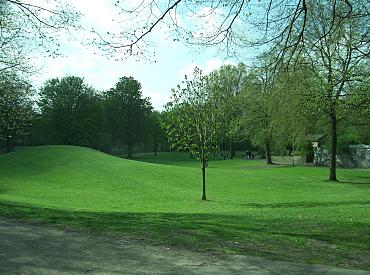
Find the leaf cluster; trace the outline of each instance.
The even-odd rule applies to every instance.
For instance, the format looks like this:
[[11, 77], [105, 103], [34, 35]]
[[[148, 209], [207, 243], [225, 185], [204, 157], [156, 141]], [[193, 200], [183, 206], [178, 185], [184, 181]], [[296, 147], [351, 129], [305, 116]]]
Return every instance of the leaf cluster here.
[[210, 153], [217, 148], [220, 137], [220, 115], [217, 108], [217, 102], [214, 98], [208, 77], [203, 75], [199, 68], [195, 68], [191, 79], [186, 78], [177, 88], [172, 90], [172, 97], [170, 102], [166, 104], [162, 121], [162, 125], [166, 130], [169, 142], [171, 143], [173, 148], [180, 150], [187, 150], [201, 161], [202, 165], [205, 165], [209, 159]]

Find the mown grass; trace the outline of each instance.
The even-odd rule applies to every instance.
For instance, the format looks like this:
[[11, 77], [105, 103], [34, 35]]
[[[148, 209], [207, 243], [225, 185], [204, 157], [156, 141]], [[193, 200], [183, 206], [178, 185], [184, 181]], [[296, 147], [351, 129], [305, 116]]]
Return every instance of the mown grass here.
[[[153, 153], [143, 153], [135, 155], [134, 160], [150, 163], [169, 165], [186, 167], [195, 168], [200, 168], [200, 162], [195, 157], [191, 157], [189, 153], [181, 152], [159, 152], [156, 157]], [[211, 156], [211, 160], [209, 162], [207, 167], [210, 169], [229, 169], [236, 170], [240, 169], [257, 168], [264, 168], [268, 167], [265, 160], [244, 160], [239, 152], [232, 160], [228, 158], [224, 160], [219, 154], [215, 156]]]
[[209, 201], [201, 201], [201, 176], [198, 162], [189, 158], [188, 154], [178, 153], [168, 153], [157, 156], [141, 155], [134, 161], [117, 158], [86, 148], [63, 146], [45, 146], [26, 149], [0, 156], [0, 215], [11, 218], [27, 219], [105, 233], [112, 233], [147, 242], [178, 246], [190, 249], [225, 253], [238, 253], [299, 262], [318, 263], [370, 270], [370, 170], [360, 170], [338, 169], [338, 176], [341, 182], [335, 183], [326, 180], [328, 172], [327, 168], [268, 166], [260, 161], [247, 161], [240, 159], [211, 161], [207, 173], [207, 194]]

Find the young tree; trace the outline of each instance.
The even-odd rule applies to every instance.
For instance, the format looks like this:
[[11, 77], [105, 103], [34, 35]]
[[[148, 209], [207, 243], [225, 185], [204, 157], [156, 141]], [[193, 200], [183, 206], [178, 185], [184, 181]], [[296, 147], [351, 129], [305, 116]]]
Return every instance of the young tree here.
[[195, 68], [192, 79], [185, 78], [182, 84], [177, 86], [177, 88], [172, 90], [172, 97], [170, 102], [166, 104], [162, 123], [167, 133], [169, 142], [171, 143], [173, 148], [180, 150], [187, 150], [200, 161], [202, 173], [202, 200], [206, 200], [206, 169], [211, 153], [218, 145], [220, 124], [215, 101], [206, 76], [204, 76], [199, 68]]
[[31, 85], [17, 75], [1, 72], [0, 75], [0, 141], [4, 141], [6, 145], [6, 151], [8, 152], [12, 151], [14, 139], [28, 134], [33, 115], [33, 102], [31, 98], [33, 93]]
[[118, 143], [122, 143], [126, 145], [128, 158], [132, 158], [134, 146], [140, 142], [144, 141], [148, 125], [148, 121], [152, 108], [149, 98], [143, 97], [140, 83], [132, 77], [123, 77], [116, 83], [115, 87], [105, 92], [104, 98], [106, 103], [106, 108], [107, 122], [109, 131], [112, 135], [114, 142]]
[[87, 146], [97, 148], [101, 142], [103, 137], [103, 132], [104, 115], [102, 102], [94, 89], [86, 84], [82, 78], [74, 76], [68, 76], [60, 79], [56, 78], [48, 80], [41, 89], [40, 94], [40, 100], [37, 102], [41, 112], [39, 122], [43, 128], [44, 136], [43, 138], [46, 143], [78, 145]]

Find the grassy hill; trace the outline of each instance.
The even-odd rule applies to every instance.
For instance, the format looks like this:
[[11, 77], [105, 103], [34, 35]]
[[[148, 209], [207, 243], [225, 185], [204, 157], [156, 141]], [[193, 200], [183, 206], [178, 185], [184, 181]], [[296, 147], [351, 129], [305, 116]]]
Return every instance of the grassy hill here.
[[207, 202], [201, 202], [201, 176], [198, 162], [189, 159], [187, 154], [163, 154], [156, 157], [145, 155], [138, 156], [136, 161], [122, 159], [86, 148], [67, 146], [45, 146], [23, 149], [10, 154], [0, 155], [0, 216], [28, 219], [100, 232], [121, 234], [125, 237], [191, 249], [264, 256], [269, 258], [370, 269], [370, 170], [359, 170], [339, 169], [337, 177], [343, 181], [338, 183], [327, 182], [328, 168], [267, 166], [262, 161], [247, 161], [239, 159], [211, 161], [207, 174]]

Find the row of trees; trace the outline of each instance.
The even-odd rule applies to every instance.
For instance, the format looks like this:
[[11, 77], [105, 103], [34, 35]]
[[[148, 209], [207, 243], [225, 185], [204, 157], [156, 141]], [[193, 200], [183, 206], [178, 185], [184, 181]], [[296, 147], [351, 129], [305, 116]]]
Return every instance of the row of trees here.
[[134, 147], [145, 144], [151, 150], [157, 151], [158, 144], [163, 136], [159, 124], [159, 113], [154, 111], [148, 98], [143, 97], [140, 83], [132, 77], [121, 77], [113, 88], [104, 92], [99, 92], [86, 84], [82, 78], [74, 76], [68, 76], [60, 79], [56, 78], [48, 80], [37, 94], [32, 90], [30, 85], [15, 75], [2, 75], [0, 86], [1, 90], [0, 99], [0, 139], [4, 141], [8, 152], [12, 150], [12, 143], [20, 138], [28, 144], [62, 144], [88, 146], [110, 152], [115, 148], [124, 148], [129, 158], [132, 158]]
[[[138, 4], [117, 2], [116, 6], [121, 9], [121, 15], [132, 17], [134, 24], [113, 35], [111, 40], [99, 34], [96, 44], [106, 51], [124, 56], [145, 56], [143, 49], [154, 44], [145, 39], [163, 23], [167, 25], [177, 41], [203, 46], [217, 47], [227, 55], [242, 57], [246, 48], [256, 46], [267, 51], [258, 64], [259, 69], [248, 71], [241, 65], [237, 67], [225, 67], [209, 76], [204, 76], [197, 70], [192, 80], [187, 79], [174, 91], [173, 100], [168, 104], [162, 121], [175, 147], [194, 151], [200, 157], [204, 174], [208, 155], [217, 142], [229, 143], [231, 154], [233, 141], [246, 138], [265, 149], [267, 162], [271, 162], [271, 149], [279, 143], [297, 150], [307, 134], [325, 130], [330, 138], [331, 159], [329, 180], [336, 180], [336, 157], [339, 133], [346, 130], [342, 137], [360, 139], [368, 134], [369, 106], [369, 17], [368, 1], [324, 1], [312, 0], [294, 1], [286, 0], [276, 1], [268, 0], [255, 3], [241, 0], [223, 1], [156, 0]], [[0, 14], [2, 18], [0, 37], [1, 107], [0, 111], [1, 137], [11, 149], [11, 141], [25, 133], [33, 120], [32, 132], [40, 135], [34, 139], [44, 142], [86, 145], [96, 147], [108, 147], [121, 142], [126, 144], [128, 152], [132, 151], [131, 140], [135, 141], [144, 135], [125, 130], [132, 126], [130, 114], [118, 106], [131, 107], [114, 90], [122, 90], [121, 84], [103, 94], [98, 94], [81, 81], [69, 81], [72, 87], [61, 93], [72, 100], [60, 101], [52, 89], [59, 87], [63, 80], [50, 80], [41, 91], [41, 99], [36, 106], [33, 102], [32, 87], [18, 75], [32, 71], [29, 60], [33, 52], [57, 55], [59, 31], [77, 29], [79, 14], [55, 1], [53, 8], [21, 1], [0, 1]], [[148, 118], [148, 108], [143, 107], [142, 113]], [[135, 84], [131, 83], [123, 86], [134, 88]], [[209, 121], [213, 128], [204, 128]], [[116, 121], [116, 113], [123, 119]], [[213, 26], [205, 31], [203, 26]], [[253, 34], [248, 30], [257, 31], [258, 35]], [[135, 103], [136, 98], [128, 95]], [[283, 142], [275, 142], [279, 137]], [[208, 145], [200, 144], [207, 141]]]
[[[315, 133], [333, 134], [325, 107], [327, 102], [320, 85], [320, 80], [307, 66], [297, 67], [294, 72], [285, 70], [277, 71], [265, 66], [254, 69], [248, 69], [242, 63], [236, 66], [226, 65], [205, 76], [197, 67], [191, 78], [186, 77], [182, 83], [172, 90], [172, 100], [166, 105], [163, 114], [153, 110], [150, 101], [142, 95], [140, 83], [131, 77], [121, 77], [113, 88], [104, 92], [99, 92], [86, 84], [82, 78], [73, 76], [48, 80], [37, 94], [27, 82], [15, 74], [2, 73], [0, 81], [0, 139], [6, 142], [7, 151], [11, 150], [13, 141], [31, 134], [26, 140], [31, 144], [64, 144], [88, 146], [109, 152], [114, 148], [125, 147], [128, 157], [132, 158], [134, 147], [140, 144], [148, 145], [156, 152], [159, 143], [166, 143], [162, 130], [166, 130], [167, 138], [174, 148], [189, 151], [200, 160], [203, 178], [203, 192], [202, 199], [206, 199], [205, 184], [205, 174], [208, 161], [213, 153], [220, 150], [220, 144], [228, 143], [231, 157], [233, 156], [233, 144], [244, 141], [265, 152], [267, 163], [272, 163], [272, 152], [284, 153], [287, 149], [293, 154], [298, 153], [302, 154], [312, 141], [307, 137]], [[346, 97], [341, 97], [336, 110], [341, 117], [339, 131], [343, 133], [341, 143], [369, 143], [369, 102], [368, 83], [365, 77], [362, 82], [355, 86]], [[330, 147], [332, 153], [337, 148]]]
[[[174, 148], [188, 150], [200, 160], [202, 170], [203, 186], [202, 199], [206, 200], [205, 185], [205, 176], [207, 164], [213, 152], [218, 151], [220, 143], [229, 143], [230, 155], [233, 154], [232, 144], [242, 140], [248, 140], [257, 148], [261, 148], [265, 153], [267, 163], [272, 165], [272, 152], [283, 153], [289, 151], [293, 154], [306, 154], [308, 149], [312, 150], [312, 134], [320, 134], [328, 136], [330, 141], [327, 145], [331, 153], [330, 180], [336, 180], [336, 158], [338, 142], [338, 136], [343, 137], [338, 144], [361, 143], [370, 143], [370, 126], [368, 112], [370, 98], [368, 76], [363, 75], [356, 85], [347, 88], [346, 92], [337, 97], [328, 93], [326, 79], [314, 73], [311, 67], [306, 65], [297, 66], [294, 71], [285, 70], [283, 66], [279, 70], [266, 66], [261, 66], [255, 69], [247, 70], [243, 64], [236, 66], [226, 65], [208, 75], [204, 75], [197, 67], [191, 78], [186, 77], [182, 84], [172, 91], [172, 99], [166, 106], [162, 121], [168, 135], [169, 140]], [[264, 56], [262, 60], [263, 64], [268, 63], [268, 56]], [[336, 120], [333, 126], [332, 111], [336, 113]], [[361, 73], [357, 73], [355, 77], [359, 77]], [[357, 125], [360, 121], [361, 126]]]
[[[360, 139], [354, 132], [360, 133], [362, 128], [368, 128], [370, 97], [369, 90], [369, 13], [367, 1], [330, 1], [324, 2], [315, 0], [297, 1], [262, 1], [252, 10], [250, 2], [237, 0], [226, 3], [222, 1], [200, 2], [193, 5], [202, 8], [207, 7], [207, 13], [200, 13], [197, 8], [183, 11], [180, 7], [189, 3], [185, 0], [170, 2], [159, 19], [144, 26], [150, 33], [158, 25], [175, 14], [175, 19], [182, 11], [186, 14], [193, 13], [195, 23], [184, 26], [179, 25], [180, 20], [173, 21], [178, 35], [188, 43], [222, 48], [227, 54], [231, 53], [241, 57], [244, 47], [258, 46], [264, 50], [258, 65], [259, 69], [246, 74], [249, 79], [244, 86], [244, 90], [238, 100], [224, 87], [228, 82], [227, 76], [223, 82], [213, 81], [211, 76], [201, 80], [195, 73], [194, 82], [206, 83], [205, 101], [219, 101], [218, 87], [227, 94], [218, 105], [227, 106], [219, 111], [222, 115], [217, 121], [226, 121], [217, 137], [232, 137], [238, 132], [238, 126], [247, 127], [249, 138], [264, 144], [267, 162], [271, 163], [271, 148], [274, 142], [281, 133], [285, 133], [284, 138], [294, 151], [308, 133], [314, 133], [322, 123], [321, 132], [325, 132], [330, 138], [330, 171], [329, 180], [336, 181], [336, 165], [339, 133], [347, 126], [360, 122], [361, 126], [352, 127], [352, 132], [348, 135]], [[190, 105], [188, 97], [178, 100], [174, 93], [173, 100], [166, 109], [170, 113], [175, 113]], [[197, 21], [211, 20], [215, 16], [220, 18], [208, 32], [202, 32], [200, 27], [207, 24], [196, 25]], [[202, 142], [206, 142], [203, 132], [192, 146], [197, 148], [199, 158], [204, 164], [203, 147]], [[122, 43], [122, 47], [134, 47], [144, 42], [145, 34], [128, 43]], [[189, 108], [188, 115], [205, 108], [204, 100], [193, 101], [197, 107]], [[184, 133], [176, 133], [174, 140], [183, 144], [188, 144], [182, 138]], [[229, 89], [236, 91], [241, 81], [235, 79]], [[259, 35], [248, 35], [248, 27], [259, 31]], [[204, 127], [203, 122], [197, 118], [198, 126], [193, 126], [198, 131]], [[191, 86], [182, 90], [196, 91]], [[238, 109], [237, 102], [245, 106]], [[210, 124], [211, 129], [219, 126]], [[187, 124], [188, 119], [180, 122]], [[137, 11], [142, 12], [146, 7]], [[226, 125], [230, 122], [231, 128]]]

